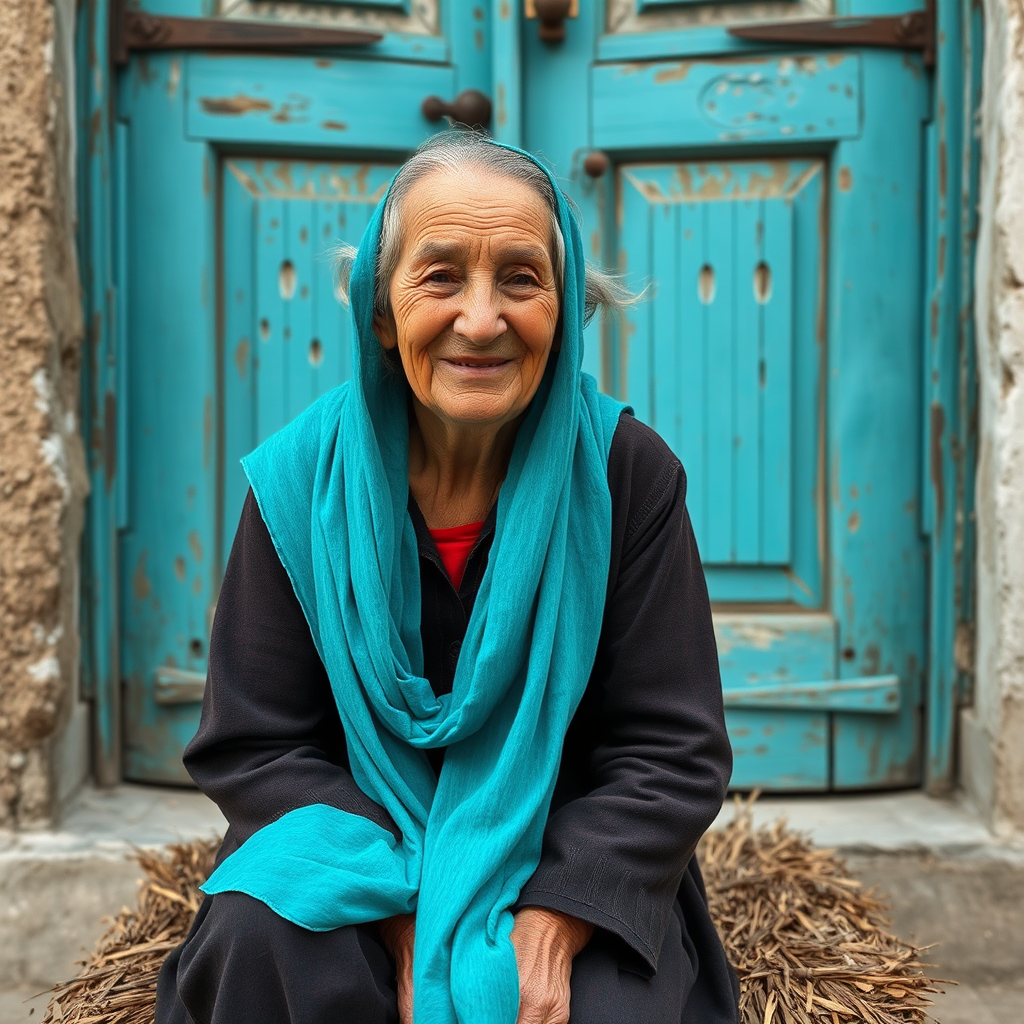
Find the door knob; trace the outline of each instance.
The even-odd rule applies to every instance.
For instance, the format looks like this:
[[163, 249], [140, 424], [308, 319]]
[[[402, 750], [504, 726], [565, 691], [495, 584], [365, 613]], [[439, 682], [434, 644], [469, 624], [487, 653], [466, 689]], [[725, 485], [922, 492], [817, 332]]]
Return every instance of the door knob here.
[[424, 117], [430, 121], [435, 122], [448, 115], [457, 123], [473, 127], [488, 127], [492, 113], [492, 101], [483, 93], [474, 89], [468, 89], [459, 93], [451, 103], [447, 102], [437, 96], [428, 96], [422, 101], [421, 109]]
[[583, 162], [583, 168], [586, 174], [592, 178], [596, 178], [600, 177], [606, 173], [610, 165], [610, 160], [608, 156], [605, 152], [598, 150], [592, 150], [585, 158]]
[[545, 42], [555, 43], [564, 41], [566, 34], [565, 19], [570, 16], [572, 5], [572, 0], [534, 0], [534, 8], [539, 21], [538, 30], [538, 37]]

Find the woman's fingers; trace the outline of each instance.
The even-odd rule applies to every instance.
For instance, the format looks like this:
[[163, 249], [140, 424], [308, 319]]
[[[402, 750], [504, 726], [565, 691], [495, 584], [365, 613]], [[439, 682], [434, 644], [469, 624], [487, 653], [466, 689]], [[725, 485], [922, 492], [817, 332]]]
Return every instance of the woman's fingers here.
[[397, 978], [397, 990], [399, 1017], [400, 1024], [413, 1024], [413, 998], [412, 973], [411, 968], [400, 971]]

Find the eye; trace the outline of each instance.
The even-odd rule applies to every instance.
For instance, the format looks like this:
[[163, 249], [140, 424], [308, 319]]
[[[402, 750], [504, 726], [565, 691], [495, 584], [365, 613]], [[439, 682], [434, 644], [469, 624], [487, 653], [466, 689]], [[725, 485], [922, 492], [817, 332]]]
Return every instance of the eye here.
[[525, 271], [516, 271], [507, 278], [507, 283], [514, 287], [532, 287], [537, 285], [537, 279], [531, 272]]
[[427, 282], [442, 284], [450, 284], [455, 282], [455, 277], [449, 270], [436, 270], [429, 274], [426, 279]]

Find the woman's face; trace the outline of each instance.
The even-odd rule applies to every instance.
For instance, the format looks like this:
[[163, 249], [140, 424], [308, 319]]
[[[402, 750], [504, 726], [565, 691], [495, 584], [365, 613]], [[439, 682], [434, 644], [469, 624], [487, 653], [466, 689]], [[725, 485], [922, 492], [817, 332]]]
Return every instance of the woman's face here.
[[402, 233], [400, 258], [390, 285], [391, 316], [374, 319], [375, 332], [386, 349], [397, 348], [412, 392], [424, 407], [450, 426], [502, 426], [522, 414], [537, 391], [553, 346], [559, 307], [551, 250], [551, 214], [541, 197], [525, 184], [483, 169], [469, 173], [434, 172], [416, 183], [401, 204]]

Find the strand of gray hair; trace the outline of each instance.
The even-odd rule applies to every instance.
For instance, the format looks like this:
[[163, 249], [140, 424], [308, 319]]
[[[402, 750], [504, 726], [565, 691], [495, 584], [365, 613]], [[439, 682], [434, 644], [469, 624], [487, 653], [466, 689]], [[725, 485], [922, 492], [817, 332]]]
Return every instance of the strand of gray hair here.
[[[416, 183], [435, 171], [462, 173], [475, 168], [487, 170], [526, 184], [544, 200], [551, 217], [551, 240], [555, 276], [561, 297], [565, 263], [565, 244], [559, 224], [557, 196], [548, 175], [526, 156], [493, 144], [482, 133], [465, 129], [453, 129], [437, 134], [426, 141], [398, 172], [391, 186], [383, 216], [374, 285], [374, 311], [384, 317], [390, 310], [389, 292], [391, 279], [397, 267], [401, 249], [401, 208], [404, 199]], [[585, 267], [585, 326], [600, 308], [607, 313], [616, 312], [638, 301], [617, 276], [588, 263]], [[351, 273], [357, 250], [355, 246], [342, 242], [331, 251], [340, 298], [347, 303]]]

